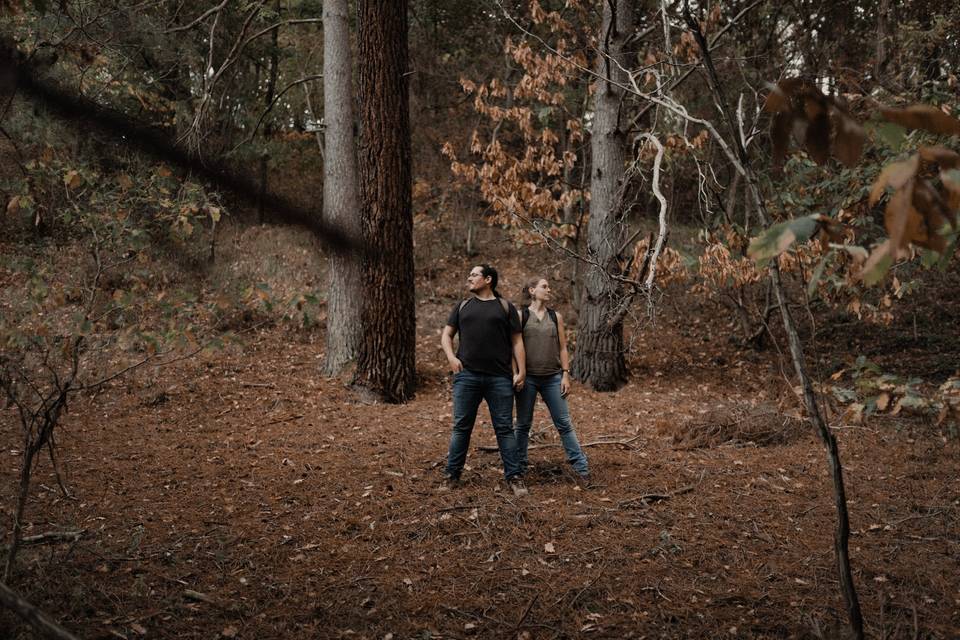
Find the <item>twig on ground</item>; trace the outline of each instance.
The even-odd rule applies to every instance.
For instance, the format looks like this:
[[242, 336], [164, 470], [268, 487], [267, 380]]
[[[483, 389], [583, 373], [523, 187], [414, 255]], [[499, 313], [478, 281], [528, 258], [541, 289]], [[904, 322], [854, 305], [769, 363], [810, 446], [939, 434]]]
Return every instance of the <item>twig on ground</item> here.
[[[581, 596], [592, 586], [601, 578], [606, 568], [606, 565], [602, 565], [599, 569], [596, 576], [585, 585], [574, 597], [570, 603], [571, 608]], [[556, 602], [559, 604], [562, 600], [562, 598]]]
[[[21, 538], [20, 545], [24, 546], [29, 545], [33, 545], [52, 544], [66, 542], [76, 542], [87, 530], [79, 530], [77, 531], [53, 532], [49, 532]], [[9, 547], [5, 546], [1, 548], [5, 550]]]
[[656, 502], [667, 500], [677, 496], [692, 492], [696, 485], [688, 485], [671, 492], [665, 493], [654, 493], [644, 494], [618, 503], [619, 507], [631, 506], [638, 503], [643, 503], [644, 506]]
[[[628, 439], [616, 440], [601, 439], [580, 444], [581, 448], [604, 445], [618, 445], [627, 447], [633, 449], [632, 443], [642, 436], [638, 435]], [[545, 443], [541, 444], [528, 445], [528, 449], [535, 449], [561, 447], [561, 443]], [[495, 445], [477, 445], [477, 450], [485, 452], [498, 452], [499, 448]]]
[[538, 591], [529, 602], [522, 613], [520, 617], [519, 617], [515, 626], [515, 630], [518, 630], [523, 624], [530, 613], [534, 604], [535, 604], [541, 595]]

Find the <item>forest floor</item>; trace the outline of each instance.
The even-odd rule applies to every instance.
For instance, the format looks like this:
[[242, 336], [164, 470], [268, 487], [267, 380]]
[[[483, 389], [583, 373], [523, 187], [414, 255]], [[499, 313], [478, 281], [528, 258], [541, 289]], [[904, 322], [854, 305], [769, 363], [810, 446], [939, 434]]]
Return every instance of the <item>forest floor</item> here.
[[[498, 455], [478, 448], [495, 443], [487, 414], [481, 411], [461, 489], [438, 492], [451, 423], [450, 385], [437, 334], [459, 296], [467, 259], [450, 258], [418, 280], [418, 394], [402, 406], [366, 405], [345, 383], [317, 374], [323, 355], [322, 333], [277, 325], [251, 329], [238, 341], [161, 368], [141, 369], [72, 404], [57, 442], [70, 499], [62, 495], [48, 459], [40, 460], [26, 517], [28, 535], [54, 530], [84, 530], [74, 543], [26, 547], [13, 586], [81, 638], [767, 638], [841, 638], [846, 617], [831, 546], [835, 515], [824, 450], [808, 425], [796, 421], [796, 400], [784, 380], [774, 349], [761, 353], [736, 348], [723, 318], [676, 290], [653, 323], [632, 330], [631, 383], [614, 395], [574, 385], [571, 413], [592, 468], [594, 486], [581, 490], [572, 479], [544, 407], [536, 410], [528, 496], [518, 499], [503, 485]], [[960, 626], [960, 443], [927, 420], [900, 416], [847, 425], [839, 415], [833, 420], [843, 459], [852, 524], [851, 559], [870, 638], [958, 638]], [[10, 520], [20, 456], [8, 409], [4, 418], [0, 494], [6, 523]], [[28, 636], [26, 627], [0, 612], [0, 637]], [[518, 264], [504, 270], [519, 282]]]

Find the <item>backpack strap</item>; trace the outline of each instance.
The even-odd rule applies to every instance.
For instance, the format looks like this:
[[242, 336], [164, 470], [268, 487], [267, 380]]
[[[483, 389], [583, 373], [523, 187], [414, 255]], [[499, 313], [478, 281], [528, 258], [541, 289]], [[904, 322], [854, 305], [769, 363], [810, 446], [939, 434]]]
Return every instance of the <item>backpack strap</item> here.
[[560, 340], [560, 330], [557, 312], [553, 309], [548, 307], [547, 312], [549, 316], [554, 323], [557, 330], [557, 341], [558, 349], [561, 345]]
[[529, 319], [530, 314], [529, 307], [525, 306], [522, 310], [521, 315], [521, 328], [524, 329]]

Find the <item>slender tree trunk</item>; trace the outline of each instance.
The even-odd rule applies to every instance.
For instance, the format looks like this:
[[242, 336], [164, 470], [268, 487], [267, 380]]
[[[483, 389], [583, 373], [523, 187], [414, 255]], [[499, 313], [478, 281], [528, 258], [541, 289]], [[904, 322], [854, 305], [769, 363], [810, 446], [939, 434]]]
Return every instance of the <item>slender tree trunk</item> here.
[[363, 266], [365, 288], [362, 307], [362, 334], [356, 377], [356, 383], [382, 401], [403, 402], [413, 397], [415, 386], [415, 317], [410, 124], [408, 98], [408, 69], [407, 0], [358, 0], [358, 68], [361, 138], [358, 157], [361, 182], [361, 215], [365, 252]]
[[25, 508], [29, 495], [30, 483], [36, 449], [33, 442], [28, 440], [24, 449], [13, 526], [12, 539], [9, 545], [5, 562], [2, 581], [9, 582], [11, 578], [16, 557], [22, 538], [22, 527]]
[[[271, 34], [271, 44], [270, 63], [267, 88], [264, 105], [268, 109], [273, 102], [278, 74], [278, 39], [279, 27], [274, 29]], [[261, 225], [265, 222], [265, 202], [268, 189], [268, 170], [269, 154], [265, 149], [261, 152], [259, 169], [260, 189], [258, 200], [258, 220]], [[265, 144], [269, 144], [273, 131], [272, 123], [274, 119], [268, 114], [264, 130], [264, 136]], [[280, 7], [279, 0], [276, 1], [276, 9], [279, 14]]]
[[874, 78], [879, 81], [887, 63], [888, 54], [886, 45], [889, 29], [890, 0], [880, 0], [877, 12], [877, 37], [875, 58], [874, 65]]
[[802, 345], [784, 291], [778, 266], [774, 259], [770, 271], [780, 309], [793, 363], [801, 385], [805, 407], [818, 434], [825, 446], [833, 485], [835, 506], [837, 514], [834, 535], [834, 549], [841, 588], [847, 608], [850, 626], [855, 638], [864, 639], [863, 619], [850, 565], [849, 552], [849, 541], [850, 529], [842, 467], [837, 441], [822, 416], [811, 381], [806, 369]]
[[619, 115], [624, 92], [612, 83], [627, 84], [624, 68], [629, 66], [624, 49], [626, 40], [632, 29], [633, 17], [629, 1], [604, 2], [602, 25], [598, 41], [601, 53], [597, 63], [597, 71], [605, 80], [598, 81], [595, 91], [594, 118], [591, 141], [592, 166], [590, 216], [587, 233], [587, 253], [600, 265], [591, 267], [585, 275], [582, 305], [579, 315], [576, 351], [572, 367], [572, 376], [599, 391], [615, 390], [626, 382], [627, 371], [624, 357], [623, 316], [615, 312], [623, 298], [622, 287], [607, 274], [619, 274], [618, 252], [624, 240], [619, 210], [626, 158], [626, 135]]
[[[326, 125], [324, 159], [323, 214], [329, 223], [355, 239], [361, 235], [357, 167], [357, 152], [354, 130], [352, 67], [348, 13], [348, 0], [325, 0], [323, 9], [324, 41], [324, 117]], [[325, 375], [335, 375], [356, 358], [360, 341], [360, 302], [363, 296], [360, 261], [355, 254], [333, 253], [329, 260], [329, 278], [327, 302], [327, 329], [324, 371]]]
[[[833, 482], [835, 507], [837, 512], [834, 541], [834, 548], [841, 588], [846, 603], [851, 631], [857, 640], [864, 639], [863, 619], [858, 597], [852, 577], [849, 554], [849, 521], [841, 463], [836, 440], [822, 416], [811, 381], [807, 373], [802, 346], [794, 321], [790, 312], [777, 261], [775, 258], [768, 269], [780, 309], [784, 328], [788, 338], [791, 357], [803, 392], [804, 404], [812, 422], [825, 446]], [[734, 118], [721, 89], [708, 44], [697, 22], [690, 13], [689, 0], [684, 0], [684, 17], [695, 38], [702, 55], [710, 87], [719, 106], [724, 120], [730, 131], [744, 180], [746, 192], [750, 195], [761, 223], [769, 224], [764, 201], [755, 175], [750, 165], [750, 159], [738, 133]]]

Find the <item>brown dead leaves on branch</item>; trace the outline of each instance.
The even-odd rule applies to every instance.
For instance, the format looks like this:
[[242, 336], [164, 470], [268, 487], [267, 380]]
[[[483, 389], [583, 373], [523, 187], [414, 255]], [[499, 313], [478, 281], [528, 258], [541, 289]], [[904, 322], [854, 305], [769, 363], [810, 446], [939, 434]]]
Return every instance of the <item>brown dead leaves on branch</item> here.
[[884, 223], [889, 238], [874, 250], [864, 269], [868, 274], [873, 266], [888, 258], [897, 259], [909, 255], [908, 248], [911, 244], [936, 251], [942, 255], [947, 249], [947, 240], [941, 232], [945, 227], [955, 228], [957, 224], [957, 212], [960, 207], [960, 155], [944, 147], [921, 147], [918, 152], [905, 161], [893, 163], [885, 167], [875, 182], [869, 197], [869, 203], [872, 207], [880, 201], [889, 186], [893, 191], [885, 208]]
[[[568, 7], [576, 10], [571, 14], [545, 11], [538, 1], [529, 4], [531, 22], [557, 40], [555, 51], [544, 50], [526, 38], [506, 37], [503, 52], [522, 73], [518, 79], [505, 81], [495, 78], [487, 82], [477, 82], [468, 78], [460, 79], [464, 92], [473, 96], [473, 110], [482, 117], [483, 124], [472, 133], [466, 153], [459, 154], [451, 141], [443, 145], [442, 154], [451, 161], [451, 171], [460, 183], [477, 187], [483, 200], [490, 204], [487, 222], [509, 226], [519, 241], [530, 243], [540, 242], [540, 232], [559, 240], [575, 234], [574, 213], [590, 197], [585, 190], [577, 187], [573, 177], [580, 159], [577, 152], [584, 139], [583, 107], [570, 83], [580, 79], [579, 68], [589, 64], [571, 19], [585, 11], [578, 3], [568, 3]], [[541, 232], [517, 224], [517, 218], [540, 223]]]
[[779, 82], [768, 95], [764, 107], [765, 112], [774, 113], [771, 128], [773, 147], [774, 169], [780, 171], [787, 154], [791, 135], [803, 146], [812, 159], [821, 164], [826, 164], [832, 152], [837, 159], [847, 166], [853, 166], [860, 160], [866, 135], [862, 126], [841, 106], [831, 97], [825, 95], [809, 81], [799, 78], [793, 78]]
[[[910, 246], [928, 249], [944, 256], [951, 251], [946, 234], [957, 230], [960, 207], [960, 155], [946, 147], [924, 146], [908, 159], [887, 165], [874, 183], [869, 198], [871, 208], [883, 198], [889, 188], [892, 192], [886, 204], [884, 223], [888, 238], [872, 250], [860, 273], [860, 277], [867, 286], [880, 282], [895, 259], [910, 257]], [[792, 78], [781, 81], [771, 89], [764, 106], [765, 111], [773, 114], [771, 129], [774, 171], [781, 172], [792, 136], [817, 164], [827, 164], [832, 155], [848, 167], [856, 166], [861, 156], [866, 135], [863, 128], [834, 98], [825, 95], [813, 83], [801, 78]], [[930, 105], [919, 104], [900, 108], [878, 107], [882, 119], [907, 129], [917, 129], [940, 135], [960, 135], [960, 121], [939, 108]], [[755, 240], [756, 245], [763, 245], [775, 227]], [[778, 244], [775, 252], [785, 251], [792, 242]]]

